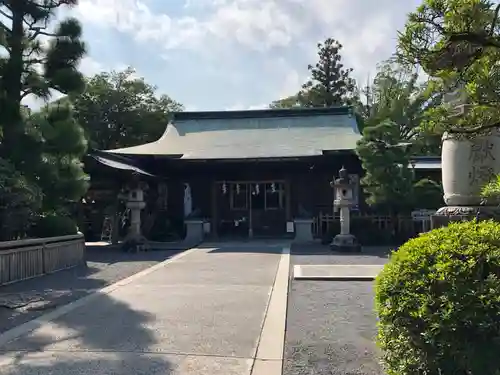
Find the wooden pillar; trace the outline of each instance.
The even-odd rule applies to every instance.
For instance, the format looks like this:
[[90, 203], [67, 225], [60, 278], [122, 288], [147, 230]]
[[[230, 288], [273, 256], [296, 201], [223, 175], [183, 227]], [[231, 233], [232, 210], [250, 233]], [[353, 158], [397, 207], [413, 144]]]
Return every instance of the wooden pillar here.
[[217, 231], [217, 221], [218, 223], [217, 214], [217, 185], [216, 181], [212, 180], [211, 199], [211, 228], [212, 236], [215, 238], [219, 237], [218, 236]]
[[292, 220], [291, 203], [291, 192], [292, 194], [291, 187], [291, 183], [290, 176], [286, 176], [285, 179], [285, 210], [286, 218], [287, 222]]

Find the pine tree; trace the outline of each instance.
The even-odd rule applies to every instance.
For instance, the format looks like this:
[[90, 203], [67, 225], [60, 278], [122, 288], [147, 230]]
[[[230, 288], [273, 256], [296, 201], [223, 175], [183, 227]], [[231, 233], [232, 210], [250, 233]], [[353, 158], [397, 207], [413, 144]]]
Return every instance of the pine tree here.
[[29, 94], [48, 101], [54, 91], [64, 94], [81, 91], [84, 87], [84, 80], [77, 67], [85, 52], [85, 46], [81, 39], [82, 31], [79, 21], [71, 18], [60, 21], [55, 20], [57, 10], [65, 6], [77, 6], [77, 0], [0, 0], [0, 161], [4, 167], [0, 168], [0, 181], [6, 181], [5, 187], [0, 187], [2, 196], [9, 191], [9, 204], [0, 204], [1, 218], [17, 216], [19, 220], [10, 222], [11, 227], [0, 227], [0, 238], [7, 239], [22, 237], [32, 221], [40, 214], [63, 211], [67, 202], [79, 199], [87, 187], [80, 160], [85, 150], [86, 144], [81, 127], [74, 120], [70, 107], [48, 107], [33, 115], [21, 103]]
[[0, 46], [8, 53], [0, 59], [0, 123], [3, 133], [2, 156], [13, 159], [15, 165], [23, 157], [15, 143], [22, 142], [26, 137], [21, 101], [27, 96], [34, 95], [39, 98], [48, 99], [51, 95], [51, 89], [65, 94], [84, 88], [83, 78], [77, 67], [85, 52], [85, 46], [81, 39], [82, 31], [80, 23], [76, 19], [70, 18], [57, 23], [54, 20], [56, 11], [63, 6], [77, 6], [77, 0], [0, 0]]
[[326, 42], [318, 44], [318, 61], [314, 66], [309, 64], [308, 69], [312, 78], [303, 85], [298, 97], [301, 106], [306, 107], [328, 107], [340, 105], [349, 105], [354, 103], [356, 97], [356, 85], [355, 80], [350, 77], [352, 70], [351, 68], [345, 68], [341, 61], [342, 60], [341, 53], [342, 45], [333, 38], [329, 38], [324, 41]]

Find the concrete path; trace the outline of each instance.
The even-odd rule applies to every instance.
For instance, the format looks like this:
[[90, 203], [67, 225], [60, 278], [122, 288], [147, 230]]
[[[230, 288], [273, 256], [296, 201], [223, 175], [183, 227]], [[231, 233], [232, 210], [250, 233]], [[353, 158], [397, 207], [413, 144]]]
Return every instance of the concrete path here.
[[5, 375], [51, 374], [56, 375], [132, 374], [219, 375], [281, 375], [289, 269], [289, 248], [280, 244], [243, 244], [227, 244], [190, 250], [77, 301], [59, 308], [39, 318], [0, 335], [0, 374]]

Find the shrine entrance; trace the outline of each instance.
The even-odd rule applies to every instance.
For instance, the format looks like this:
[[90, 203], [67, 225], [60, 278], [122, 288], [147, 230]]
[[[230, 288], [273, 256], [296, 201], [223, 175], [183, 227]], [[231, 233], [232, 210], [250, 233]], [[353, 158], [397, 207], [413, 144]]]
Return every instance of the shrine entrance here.
[[239, 237], [267, 237], [283, 236], [286, 232], [287, 213], [289, 205], [287, 185], [285, 181], [277, 180], [275, 181], [239, 181], [217, 182], [216, 187], [218, 192], [216, 201], [217, 209], [217, 231], [220, 236]]

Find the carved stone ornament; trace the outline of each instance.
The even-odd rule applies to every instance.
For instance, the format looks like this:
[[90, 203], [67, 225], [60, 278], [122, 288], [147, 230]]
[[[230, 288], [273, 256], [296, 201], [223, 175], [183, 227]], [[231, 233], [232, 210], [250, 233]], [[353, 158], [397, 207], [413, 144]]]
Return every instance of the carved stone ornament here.
[[454, 216], [475, 217], [479, 209], [481, 217], [497, 217], [500, 213], [500, 207], [482, 206], [447, 206], [439, 209], [435, 214], [437, 216]]

